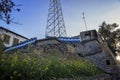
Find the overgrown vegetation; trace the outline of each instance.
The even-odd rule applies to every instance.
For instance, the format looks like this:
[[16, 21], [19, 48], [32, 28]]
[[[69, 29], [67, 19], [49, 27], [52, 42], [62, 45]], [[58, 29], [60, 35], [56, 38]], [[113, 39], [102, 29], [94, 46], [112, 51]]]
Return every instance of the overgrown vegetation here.
[[17, 52], [13, 54], [9, 54], [3, 53], [5, 54], [0, 54], [0, 80], [33, 80], [46, 80], [62, 78], [78, 78], [82, 76], [92, 76], [94, 75], [103, 73], [102, 71], [97, 68], [97, 67], [90, 63], [82, 60], [76, 59], [72, 59], [72, 58], [68, 60], [68, 59], [63, 58], [59, 55], [60, 56], [53, 54], [55, 55], [44, 56], [39, 53], [31, 53], [27, 54], [25, 53], [19, 54], [21, 53]]

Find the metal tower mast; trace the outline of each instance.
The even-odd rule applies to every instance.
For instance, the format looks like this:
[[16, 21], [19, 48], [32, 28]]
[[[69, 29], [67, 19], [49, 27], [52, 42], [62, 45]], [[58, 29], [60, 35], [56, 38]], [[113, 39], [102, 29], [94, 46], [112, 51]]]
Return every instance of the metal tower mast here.
[[47, 23], [46, 29], [46, 33], [45, 34], [47, 38], [47, 36], [54, 37], [65, 37], [66, 35], [66, 31], [65, 27], [64, 20], [63, 16], [62, 11], [60, 0], [50, 0], [49, 9]]
[[85, 17], [84, 12], [82, 13], [83, 15], [83, 19], [85, 24], [86, 30], [87, 32], [87, 25]]

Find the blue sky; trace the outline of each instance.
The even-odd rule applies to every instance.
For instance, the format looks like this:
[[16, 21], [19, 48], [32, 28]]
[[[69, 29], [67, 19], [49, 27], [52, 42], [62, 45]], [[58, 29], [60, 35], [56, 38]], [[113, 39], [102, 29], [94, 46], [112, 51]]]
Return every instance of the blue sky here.
[[[97, 30], [99, 25], [104, 21], [105, 21], [108, 23], [114, 23], [114, 22], [120, 25], [120, 0], [61, 0], [62, 7], [65, 24], [68, 37], [69, 36], [74, 36], [79, 34], [80, 32], [85, 30], [84, 22], [83, 21], [82, 16], [82, 12], [84, 12], [85, 13], [87, 25], [89, 30], [91, 29], [95, 29]], [[11, 23], [10, 25], [6, 25], [4, 22], [0, 21], [0, 26], [2, 26], [13, 31], [29, 38], [36, 37], [39, 39], [40, 38], [44, 38], [45, 36], [45, 30], [47, 22], [47, 18], [49, 6], [49, 0], [12, 0], [17, 4], [22, 4], [22, 5], [18, 7], [22, 10], [19, 12], [13, 12], [12, 15], [13, 19], [14, 17], [14, 21], [18, 22], [23, 25], [19, 25], [13, 24]]]

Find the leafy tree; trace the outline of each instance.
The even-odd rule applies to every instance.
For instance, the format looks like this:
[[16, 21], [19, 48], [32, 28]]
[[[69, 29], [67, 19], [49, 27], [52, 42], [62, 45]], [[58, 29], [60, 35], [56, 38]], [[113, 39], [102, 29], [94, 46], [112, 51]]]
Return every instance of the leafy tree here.
[[[116, 44], [119, 43], [120, 45], [120, 29], [118, 29], [116, 30], [117, 36], [116, 34], [117, 39], [116, 40]], [[117, 46], [116, 49], [117, 52], [120, 53], [120, 46]]]
[[114, 54], [115, 54], [116, 50], [117, 50], [116, 45], [117, 42], [120, 41], [120, 29], [116, 29], [118, 26], [119, 28], [119, 25], [115, 23], [111, 24], [106, 24], [108, 23], [104, 22], [99, 26], [99, 30], [98, 31], [99, 33], [104, 39], [108, 44], [108, 45]]
[[16, 6], [12, 0], [0, 0], [0, 19], [4, 21], [8, 24], [12, 21], [11, 16], [11, 14], [10, 13], [14, 10], [20, 11], [20, 9], [15, 9], [14, 7]]

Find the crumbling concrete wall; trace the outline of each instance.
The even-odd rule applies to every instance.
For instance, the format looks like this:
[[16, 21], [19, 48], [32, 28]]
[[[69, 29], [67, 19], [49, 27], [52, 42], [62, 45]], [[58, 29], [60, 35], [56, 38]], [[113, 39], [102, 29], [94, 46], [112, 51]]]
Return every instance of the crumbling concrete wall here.
[[95, 30], [93, 30], [89, 31], [81, 32], [80, 37], [81, 35], [81, 41], [80, 43], [76, 45], [75, 50], [75, 54], [76, 54], [80, 55], [78, 56], [85, 60], [87, 60], [98, 66], [100, 68], [106, 72], [112, 74], [119, 74], [119, 69], [117, 65], [117, 63], [115, 57], [107, 45], [107, 43], [102, 40]]
[[107, 43], [101, 39], [101, 38], [95, 30], [90, 30], [92, 31], [88, 31], [82, 32], [80, 33], [80, 37], [81, 41], [76, 43], [75, 42], [71, 43], [65, 43], [61, 42], [55, 38], [40, 40], [37, 41], [36, 45], [36, 49], [41, 50], [42, 48], [43, 53], [46, 53], [46, 51], [49, 53], [54, 53], [52, 52], [57, 51], [65, 55], [69, 54], [69, 53], [71, 54], [72, 53], [76, 55], [79, 55], [80, 58], [91, 62], [92, 63], [96, 65], [104, 71], [110, 74], [112, 74], [115, 80], [118, 80], [116, 79], [117, 77], [113, 75], [120, 74], [119, 73], [119, 69], [117, 65], [117, 63], [115, 57], [107, 45]]

